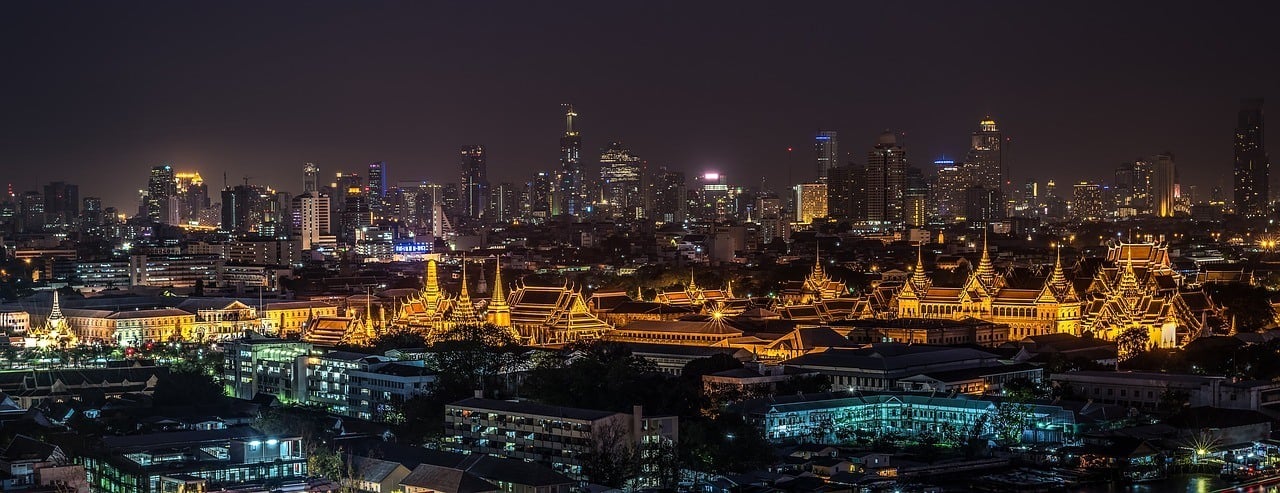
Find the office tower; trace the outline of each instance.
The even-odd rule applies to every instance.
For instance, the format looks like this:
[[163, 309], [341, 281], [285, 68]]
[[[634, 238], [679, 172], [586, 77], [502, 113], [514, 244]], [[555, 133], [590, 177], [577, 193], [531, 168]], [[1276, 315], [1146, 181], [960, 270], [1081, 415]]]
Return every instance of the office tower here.
[[953, 222], [964, 219], [966, 215], [966, 195], [969, 181], [962, 167], [953, 160], [949, 159], [940, 159], [933, 161], [937, 171], [936, 186], [933, 190], [934, 201], [936, 205], [938, 215], [943, 222]]
[[977, 185], [985, 188], [1002, 192], [1007, 181], [1007, 170], [1004, 162], [1002, 150], [1002, 136], [994, 119], [987, 118], [981, 121], [979, 131], [973, 133], [971, 137], [971, 146], [967, 155], [965, 165], [970, 168], [971, 185]]
[[382, 161], [372, 163], [368, 165], [368, 184], [366, 196], [367, 201], [371, 210], [375, 212], [382, 212], [387, 190], [387, 167], [386, 163]]
[[520, 212], [520, 190], [515, 184], [504, 182], [491, 187], [487, 204], [486, 220], [491, 223], [508, 223], [518, 219]]
[[851, 215], [853, 196], [852, 187], [854, 183], [851, 173], [855, 168], [851, 166], [837, 166], [828, 169], [826, 181], [828, 194], [828, 217], [838, 221], [846, 221], [851, 219]]
[[1152, 206], [1151, 212], [1160, 217], [1170, 217], [1174, 215], [1177, 185], [1177, 178], [1173, 155], [1169, 151], [1156, 156], [1151, 159], [1151, 189], [1150, 194]]
[[300, 240], [302, 250], [311, 250], [322, 244], [332, 242], [331, 231], [331, 222], [329, 197], [321, 195], [315, 191], [308, 191], [293, 198], [291, 207], [293, 232]]
[[345, 202], [340, 220], [340, 230], [338, 234], [339, 240], [347, 244], [355, 244], [357, 237], [357, 232], [363, 230], [372, 225], [373, 214], [370, 198], [363, 189], [353, 188], [346, 191]]
[[221, 229], [230, 233], [243, 234], [257, 231], [262, 219], [264, 206], [261, 191], [249, 185], [238, 185], [232, 188], [224, 189], [221, 193]]
[[815, 147], [817, 174], [818, 179], [825, 181], [828, 177], [828, 170], [839, 165], [838, 140], [836, 131], [819, 131], [815, 138]]
[[688, 205], [687, 185], [684, 172], [670, 171], [664, 167], [659, 169], [656, 175], [654, 197], [655, 211], [654, 218], [664, 223], [677, 222], [683, 222], [687, 221]]
[[695, 206], [691, 211], [697, 219], [708, 221], [723, 221], [737, 213], [736, 200], [739, 190], [728, 185], [727, 176], [717, 172], [708, 172], [696, 177], [697, 186], [695, 188], [696, 195], [692, 194]]
[[460, 200], [461, 212], [464, 216], [473, 219], [480, 219], [484, 215], [488, 189], [487, 174], [487, 155], [484, 145], [468, 145], [461, 148]]
[[178, 223], [185, 224], [198, 224], [202, 213], [211, 206], [207, 185], [198, 172], [175, 172], [176, 190], [177, 192], [173, 201], [178, 204]]
[[758, 217], [757, 222], [760, 226], [760, 238], [767, 243], [772, 242], [774, 238], [781, 238], [785, 239], [789, 236], [788, 217], [785, 210], [785, 201], [770, 192], [757, 197], [756, 212]]
[[969, 225], [983, 225], [999, 219], [1003, 218], [1004, 205], [1000, 191], [975, 185], [965, 189], [964, 210], [963, 218]]
[[44, 186], [44, 211], [47, 223], [54, 224], [71, 224], [79, 214], [80, 202], [78, 192], [78, 186], [62, 182], [52, 182]]
[[1234, 146], [1234, 193], [1236, 212], [1249, 217], [1260, 217], [1268, 215], [1268, 208], [1270, 186], [1269, 159], [1265, 151], [1265, 134], [1263, 108], [1263, 98], [1242, 99], [1235, 131]]
[[560, 141], [560, 156], [561, 168], [559, 172], [559, 185], [556, 191], [559, 195], [559, 213], [571, 215], [582, 215], [586, 200], [584, 192], [584, 176], [580, 157], [582, 142], [581, 136], [574, 126], [574, 121], [577, 115], [572, 104], [566, 104], [565, 123], [566, 130]]
[[608, 208], [607, 214], [613, 218], [638, 219], [646, 216], [643, 204], [643, 196], [641, 192], [642, 161], [620, 142], [613, 142], [603, 150], [600, 158], [603, 198]]
[[160, 165], [152, 168], [150, 172], [145, 203], [145, 209], [147, 217], [150, 221], [158, 223], [168, 222], [169, 201], [176, 193], [176, 181], [173, 169], [170, 165]]
[[330, 197], [332, 213], [331, 217], [337, 218], [341, 218], [347, 203], [346, 197], [352, 190], [361, 191], [365, 190], [363, 176], [357, 173], [347, 173], [339, 172], [335, 174], [335, 182], [331, 185], [332, 193], [328, 194]]
[[46, 224], [45, 203], [44, 196], [39, 192], [33, 191], [23, 192], [19, 204], [22, 219], [21, 230], [28, 232], [42, 232]]
[[303, 167], [304, 176], [303, 193], [312, 192], [319, 192], [318, 181], [319, 168], [316, 164], [308, 162]]
[[808, 224], [812, 223], [814, 219], [827, 217], [827, 198], [828, 192], [826, 183], [815, 182], [794, 185], [796, 209], [795, 220], [800, 223]]
[[904, 205], [905, 179], [907, 163], [904, 149], [898, 145], [896, 134], [886, 131], [880, 135], [874, 148], [869, 152], [867, 167], [867, 220], [874, 224], [889, 226], [900, 226], [904, 220]]
[[556, 209], [555, 203], [556, 197], [554, 191], [557, 179], [554, 173], [543, 171], [538, 171], [527, 184], [527, 209], [524, 213], [526, 217], [536, 221], [543, 220], [553, 216]]
[[907, 167], [904, 185], [904, 221], [906, 225], [914, 227], [921, 227], [927, 224], [931, 216], [928, 198], [928, 186], [921, 169], [916, 167]]
[[1071, 205], [1072, 216], [1076, 219], [1087, 221], [1101, 220], [1104, 215], [1104, 207], [1101, 187], [1098, 183], [1084, 182], [1074, 185], [1073, 194], [1073, 201]]
[[97, 226], [104, 224], [104, 209], [101, 197], [86, 197], [82, 199], [81, 214], [86, 225]]

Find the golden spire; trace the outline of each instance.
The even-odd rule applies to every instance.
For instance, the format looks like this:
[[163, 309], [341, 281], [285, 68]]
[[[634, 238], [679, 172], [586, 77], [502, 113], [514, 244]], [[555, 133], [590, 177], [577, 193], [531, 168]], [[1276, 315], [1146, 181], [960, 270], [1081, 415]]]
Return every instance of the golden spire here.
[[480, 320], [475, 311], [475, 307], [470, 298], [466, 278], [466, 260], [464, 255], [462, 259], [461, 268], [461, 289], [452, 309], [449, 318], [451, 322], [462, 324], [474, 324]]
[[494, 279], [494, 285], [491, 298], [490, 305], [492, 307], [500, 304], [505, 306], [506, 301], [501, 276], [501, 256], [498, 256], [496, 260]]
[[438, 277], [436, 260], [432, 259], [428, 259], [426, 269], [426, 278], [423, 290], [423, 297], [428, 305], [428, 309], [433, 309], [434, 305], [440, 298], [441, 294]]
[[976, 277], [984, 283], [989, 288], [994, 280], [995, 274], [994, 269], [989, 254], [987, 231], [984, 229], [982, 253], [979, 263], [974, 273]]
[[917, 261], [914, 272], [913, 272], [911, 281], [915, 288], [920, 289], [924, 289], [929, 280], [925, 273], [925, 270], [922, 257], [922, 248], [923, 242], [918, 244], [918, 252]]

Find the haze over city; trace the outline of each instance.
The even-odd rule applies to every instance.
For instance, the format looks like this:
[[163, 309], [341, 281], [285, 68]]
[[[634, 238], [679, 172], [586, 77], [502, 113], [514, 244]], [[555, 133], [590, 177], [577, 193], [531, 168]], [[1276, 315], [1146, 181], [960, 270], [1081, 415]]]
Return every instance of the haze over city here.
[[618, 139], [651, 164], [688, 172], [719, 171], [739, 183], [785, 189], [786, 147], [795, 147], [795, 163], [810, 162], [812, 137], [819, 128], [839, 131], [842, 157], [861, 162], [881, 130], [903, 131], [910, 164], [926, 168], [936, 157], [961, 157], [978, 120], [991, 115], [1011, 140], [1007, 149], [1011, 180], [1108, 181], [1118, 162], [1173, 151], [1183, 183], [1230, 190], [1231, 130], [1240, 97], [1276, 97], [1280, 66], [1273, 62], [1275, 6], [1271, 3], [1057, 4], [923, 2], [909, 4], [831, 3], [655, 3], [635, 4], [486, 2], [475, 4], [309, 3], [304, 10], [290, 4], [132, 2], [103, 4], [10, 3], [1, 22], [9, 74], [0, 84], [9, 97], [0, 127], [0, 180], [22, 190], [53, 180], [74, 180], [122, 211], [136, 207], [138, 180], [158, 163], [201, 172], [214, 187], [243, 182], [298, 190], [297, 170], [305, 161], [319, 164], [326, 175], [386, 160], [391, 180], [452, 180], [460, 145], [485, 144], [493, 181], [523, 182], [531, 170], [555, 168], [561, 103], [577, 105], [588, 166], [607, 143]]

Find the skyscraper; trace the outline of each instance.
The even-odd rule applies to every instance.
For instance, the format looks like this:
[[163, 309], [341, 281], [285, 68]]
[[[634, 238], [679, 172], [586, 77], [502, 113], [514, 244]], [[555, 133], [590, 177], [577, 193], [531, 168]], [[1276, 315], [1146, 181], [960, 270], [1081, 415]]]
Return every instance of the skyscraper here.
[[157, 223], [168, 222], [169, 216], [169, 199], [177, 194], [177, 185], [173, 169], [169, 164], [152, 167], [149, 178], [145, 206], [146, 213], [149, 220]]
[[904, 149], [898, 145], [896, 135], [887, 130], [878, 137], [876, 145], [868, 154], [867, 171], [867, 219], [870, 223], [893, 227], [902, 225], [904, 221], [904, 197], [907, 162]]
[[[855, 169], [850, 166], [837, 166], [828, 169], [828, 173], [826, 181], [828, 194], [828, 217], [838, 221], [851, 220], [853, 178], [850, 173]], [[865, 174], [865, 170], [857, 168], [861, 173]]]
[[44, 210], [48, 224], [71, 224], [79, 213], [80, 202], [77, 185], [60, 182], [52, 182], [44, 186]]
[[654, 200], [655, 206], [655, 219], [662, 222], [683, 222], [687, 220], [688, 202], [687, 184], [684, 173], [663, 168], [658, 171], [655, 186]]
[[1177, 185], [1177, 177], [1173, 154], [1168, 151], [1151, 158], [1151, 186], [1150, 193], [1152, 214], [1162, 217], [1172, 217], [1174, 213]]
[[1090, 221], [1103, 219], [1104, 211], [1101, 186], [1095, 183], [1083, 181], [1074, 185], [1073, 190], [1073, 200], [1071, 204], [1071, 208], [1072, 216], [1080, 220]]
[[998, 190], [1002, 192], [1007, 179], [1007, 170], [1004, 162], [1002, 150], [1002, 136], [995, 121], [989, 117], [980, 122], [980, 129], [971, 135], [971, 146], [968, 152], [965, 164], [970, 170], [971, 185], [977, 185], [992, 190]]
[[310, 192], [318, 192], [318, 179], [319, 167], [313, 163], [308, 162], [304, 166], [304, 176], [303, 193]]
[[172, 200], [178, 203], [178, 222], [185, 224], [198, 224], [201, 214], [211, 205], [207, 186], [198, 172], [179, 172], [175, 174], [177, 195]]
[[828, 178], [828, 170], [839, 165], [838, 140], [836, 131], [819, 131], [815, 138], [815, 147], [817, 174], [818, 179], [824, 181]]
[[610, 217], [617, 218], [636, 219], [645, 217], [647, 211], [643, 210], [643, 197], [641, 193], [642, 161], [620, 142], [613, 142], [603, 150], [600, 159], [600, 169], [604, 200], [607, 204]]
[[952, 159], [939, 159], [934, 161], [937, 172], [937, 184], [932, 191], [938, 214], [943, 222], [953, 222], [966, 216], [966, 191], [968, 184], [968, 180], [961, 167]]
[[812, 223], [814, 219], [827, 217], [828, 211], [827, 194], [828, 196], [827, 184], [817, 182], [798, 184], [794, 186], [796, 209], [795, 222], [807, 224]]
[[905, 224], [909, 226], [920, 227], [928, 223], [931, 215], [928, 198], [928, 185], [921, 169], [916, 167], [908, 167], [906, 170], [904, 186], [904, 208], [903, 212]]
[[569, 215], [579, 215], [583, 213], [587, 198], [584, 192], [584, 179], [580, 156], [582, 144], [581, 136], [574, 126], [574, 119], [578, 116], [571, 104], [566, 104], [565, 123], [566, 130], [560, 141], [560, 156], [561, 166], [559, 183], [560, 205], [560, 212]]
[[386, 163], [382, 161], [369, 164], [368, 178], [367, 201], [371, 210], [377, 212], [381, 212], [385, 202], [387, 187]]
[[1243, 99], [1235, 131], [1234, 146], [1234, 193], [1236, 212], [1249, 217], [1261, 217], [1267, 215], [1270, 185], [1269, 160], [1265, 150], [1265, 136], [1263, 108], [1263, 98]]
[[484, 145], [470, 145], [461, 147], [461, 178], [460, 185], [462, 212], [466, 217], [473, 219], [479, 219], [484, 215], [488, 188], [487, 175], [487, 155]]

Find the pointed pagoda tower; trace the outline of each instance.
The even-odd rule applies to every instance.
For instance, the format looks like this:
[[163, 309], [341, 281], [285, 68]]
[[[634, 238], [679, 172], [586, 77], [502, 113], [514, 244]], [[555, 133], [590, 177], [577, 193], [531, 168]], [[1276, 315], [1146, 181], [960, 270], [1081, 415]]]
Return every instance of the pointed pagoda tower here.
[[1065, 276], [1061, 260], [1061, 247], [1057, 246], [1053, 271], [1046, 279], [1035, 301], [1038, 318], [1054, 320], [1054, 332], [1078, 335], [1083, 307], [1083, 303], [1069, 280]]
[[470, 297], [467, 284], [466, 271], [466, 261], [464, 255], [462, 263], [461, 289], [449, 314], [449, 321], [458, 325], [473, 325], [479, 323], [481, 320], [475, 309], [474, 305]]
[[501, 258], [499, 255], [496, 262], [492, 293], [487, 309], [486, 318], [488, 323], [492, 324], [499, 327], [511, 328], [511, 311], [510, 307], [507, 303], [501, 276]]
[[439, 283], [437, 268], [437, 262], [433, 259], [428, 259], [426, 267], [425, 280], [421, 297], [428, 310], [434, 310], [442, 296]]
[[52, 300], [51, 312], [47, 319], [42, 332], [37, 339], [37, 346], [43, 348], [64, 348], [77, 345], [78, 339], [70, 327], [67, 320], [61, 311], [58, 292], [54, 289]]

